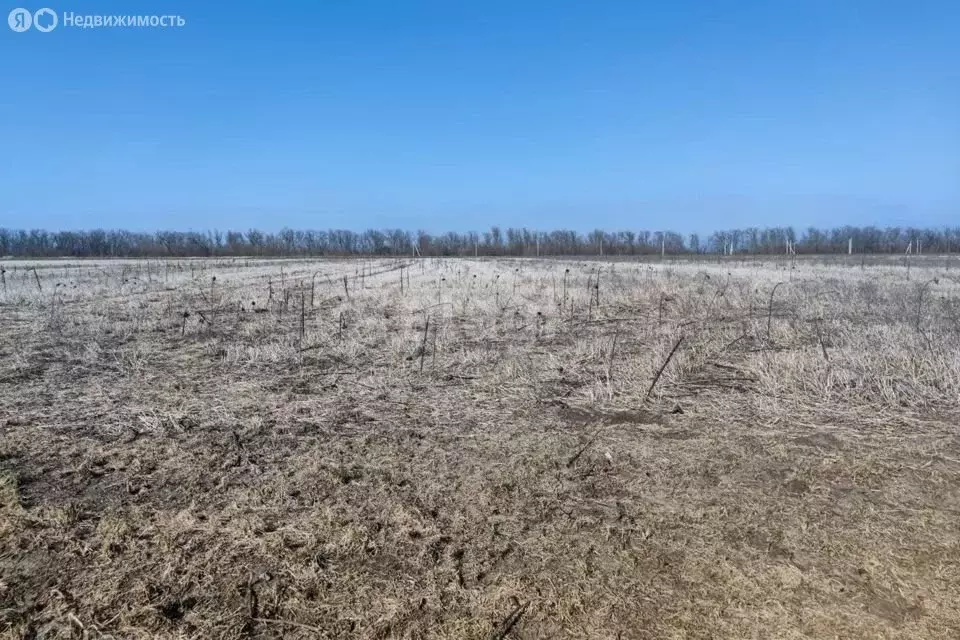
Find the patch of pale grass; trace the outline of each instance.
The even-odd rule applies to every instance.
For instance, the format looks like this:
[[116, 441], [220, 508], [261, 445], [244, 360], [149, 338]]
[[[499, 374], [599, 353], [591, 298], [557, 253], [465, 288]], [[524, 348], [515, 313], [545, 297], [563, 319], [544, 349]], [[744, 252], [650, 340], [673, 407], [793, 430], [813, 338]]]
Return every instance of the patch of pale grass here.
[[492, 638], [518, 612], [512, 637], [838, 637], [937, 638], [960, 634], [960, 531], [956, 524], [960, 446], [955, 427], [960, 396], [960, 290], [941, 260], [899, 261], [769, 257], [678, 261], [482, 259], [79, 261], [20, 264], [0, 305], [0, 567], [0, 632], [7, 636]]

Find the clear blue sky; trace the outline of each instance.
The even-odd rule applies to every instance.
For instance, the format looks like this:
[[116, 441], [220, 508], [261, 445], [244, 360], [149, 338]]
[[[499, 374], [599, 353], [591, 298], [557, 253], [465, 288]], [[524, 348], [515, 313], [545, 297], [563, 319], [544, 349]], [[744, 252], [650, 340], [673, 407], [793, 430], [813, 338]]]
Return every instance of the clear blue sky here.
[[249, 2], [54, 0], [8, 0], [3, 15], [15, 6], [81, 14], [180, 14], [187, 20], [182, 29], [114, 28], [14, 32], [0, 22], [0, 226], [60, 228], [121, 227], [135, 229], [399, 227], [434, 231], [483, 229], [492, 224], [538, 228], [707, 230], [752, 224], [960, 224], [960, 1], [798, 0], [671, 2], [584, 2], [504, 0]]

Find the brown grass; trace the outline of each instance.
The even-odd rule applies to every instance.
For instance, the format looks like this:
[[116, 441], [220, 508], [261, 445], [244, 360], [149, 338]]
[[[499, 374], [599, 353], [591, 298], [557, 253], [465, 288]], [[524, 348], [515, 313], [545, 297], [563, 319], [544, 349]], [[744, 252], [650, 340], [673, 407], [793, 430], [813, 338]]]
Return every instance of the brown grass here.
[[960, 636], [960, 437], [956, 427], [960, 394], [960, 288], [942, 260], [903, 266], [760, 262], [640, 263], [428, 259], [411, 261], [8, 262], [0, 321], [0, 633], [7, 637], [652, 638], [944, 638]]

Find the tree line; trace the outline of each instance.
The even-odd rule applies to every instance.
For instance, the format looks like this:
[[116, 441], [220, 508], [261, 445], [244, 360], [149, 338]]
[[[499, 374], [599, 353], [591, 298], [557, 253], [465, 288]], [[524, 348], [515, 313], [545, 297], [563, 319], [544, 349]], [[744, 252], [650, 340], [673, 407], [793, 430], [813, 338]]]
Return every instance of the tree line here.
[[51, 257], [185, 257], [252, 256], [288, 257], [303, 256], [380, 256], [403, 255], [442, 256], [521, 256], [730, 254], [734, 255], [847, 253], [960, 253], [960, 227], [934, 228], [850, 226], [822, 229], [811, 227], [798, 232], [792, 227], [754, 227], [713, 232], [703, 237], [696, 233], [685, 235], [670, 231], [606, 231], [598, 229], [587, 233], [570, 230], [539, 231], [495, 226], [484, 232], [450, 232], [442, 234], [396, 229], [357, 231], [345, 230], [295, 230], [286, 228], [274, 233], [253, 229], [245, 231], [170, 231], [140, 232], [97, 229], [81, 231], [12, 230], [0, 228], [0, 257], [44, 258]]

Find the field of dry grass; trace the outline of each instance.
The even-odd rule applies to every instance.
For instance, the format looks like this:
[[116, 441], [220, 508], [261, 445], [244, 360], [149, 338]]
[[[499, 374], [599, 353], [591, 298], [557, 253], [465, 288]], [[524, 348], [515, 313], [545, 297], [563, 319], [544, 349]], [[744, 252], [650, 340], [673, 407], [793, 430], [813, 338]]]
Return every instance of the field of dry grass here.
[[327, 261], [241, 260], [5, 262], [0, 307], [0, 630], [3, 637], [232, 638], [945, 638], [960, 637], [960, 270], [947, 261], [858, 263], [798, 261], [613, 262], [488, 259]]

